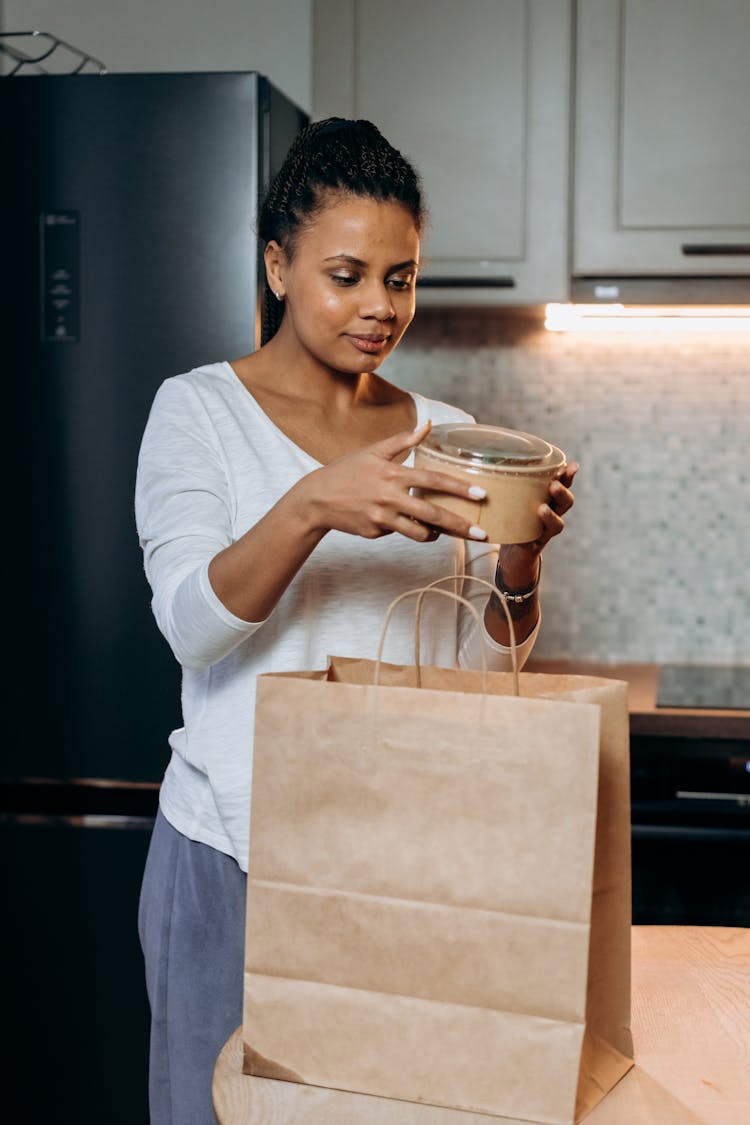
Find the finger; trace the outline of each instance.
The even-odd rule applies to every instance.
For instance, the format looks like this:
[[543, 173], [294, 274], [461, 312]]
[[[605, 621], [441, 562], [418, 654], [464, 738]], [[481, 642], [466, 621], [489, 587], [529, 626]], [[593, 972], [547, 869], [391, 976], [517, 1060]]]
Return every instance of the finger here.
[[459, 533], [449, 533], [443, 529], [428, 525], [416, 520], [412, 520], [405, 517], [399, 517], [394, 521], [393, 530], [400, 533], [417, 542], [434, 542], [443, 534], [449, 534], [457, 538], [468, 538], [486, 540], [486, 534], [479, 528], [471, 529], [478, 534], [471, 536]]
[[477, 501], [486, 499], [486, 490], [478, 485], [467, 484], [463, 479], [448, 474], [427, 470], [406, 469], [404, 472], [412, 489], [418, 490], [417, 495], [421, 492], [443, 493]]
[[395, 519], [393, 525], [393, 530], [416, 542], [431, 542], [435, 540], [439, 537], [440, 531], [436, 528], [405, 516], [400, 516]]
[[372, 451], [389, 460], [395, 459], [401, 454], [419, 444], [431, 430], [432, 423], [429, 419], [427, 422], [411, 431], [402, 431], [392, 436], [374, 444], [370, 447]]
[[540, 506], [539, 510], [539, 514], [544, 529], [542, 534], [536, 542], [542, 546], [551, 538], [561, 533], [565, 526], [562, 518], [546, 503]]
[[483, 541], [487, 538], [486, 532], [475, 525], [469, 520], [438, 505], [421, 499], [417, 497], [407, 497], [402, 506], [402, 513], [423, 524], [445, 533], [462, 538]]
[[579, 463], [575, 462], [567, 463], [561, 468], [557, 474], [557, 479], [560, 480], [563, 485], [569, 488], [571, 485], [580, 467]]
[[551, 483], [549, 490], [550, 496], [549, 505], [557, 514], [561, 515], [569, 511], [572, 507], [575, 501], [574, 495], [559, 479]]

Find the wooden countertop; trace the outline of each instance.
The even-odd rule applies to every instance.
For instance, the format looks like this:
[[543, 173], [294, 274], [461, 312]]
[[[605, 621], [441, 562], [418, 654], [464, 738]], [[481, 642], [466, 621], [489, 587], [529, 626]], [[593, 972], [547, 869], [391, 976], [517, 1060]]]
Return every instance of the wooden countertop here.
[[631, 734], [689, 738], [750, 739], [750, 710], [720, 710], [656, 707], [659, 670], [659, 664], [610, 664], [538, 659], [532, 656], [524, 670], [531, 672], [600, 676], [628, 681]]
[[[750, 1118], [750, 928], [637, 926], [632, 931], [632, 1019], [636, 1064], [585, 1119], [585, 1125], [746, 1125]], [[213, 1085], [214, 1106], [220, 1125], [491, 1125], [529, 1125], [505, 1119], [243, 1075], [240, 1029], [226, 1043], [217, 1061]]]

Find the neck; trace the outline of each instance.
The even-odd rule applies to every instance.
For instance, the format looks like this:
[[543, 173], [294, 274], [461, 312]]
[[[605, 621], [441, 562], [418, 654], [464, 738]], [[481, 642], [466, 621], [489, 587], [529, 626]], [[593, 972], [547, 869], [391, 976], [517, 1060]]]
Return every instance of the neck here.
[[265, 375], [271, 388], [282, 394], [305, 401], [313, 401], [340, 410], [378, 400], [383, 380], [373, 372], [352, 373], [339, 371], [324, 364], [308, 353], [300, 350], [298, 346], [291, 346], [281, 329], [255, 356], [263, 363], [256, 368], [258, 375]]

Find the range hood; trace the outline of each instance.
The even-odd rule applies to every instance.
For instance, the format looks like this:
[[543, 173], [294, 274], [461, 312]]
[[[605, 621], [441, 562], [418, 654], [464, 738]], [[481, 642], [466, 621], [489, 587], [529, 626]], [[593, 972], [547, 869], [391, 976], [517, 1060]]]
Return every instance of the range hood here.
[[[750, 304], [750, 271], [746, 274], [716, 275], [643, 275], [639, 276], [591, 275], [572, 276], [570, 287], [571, 300], [576, 303], [590, 304], [657, 305], [683, 306], [698, 305], [738, 306]], [[750, 245], [743, 250], [750, 256]]]

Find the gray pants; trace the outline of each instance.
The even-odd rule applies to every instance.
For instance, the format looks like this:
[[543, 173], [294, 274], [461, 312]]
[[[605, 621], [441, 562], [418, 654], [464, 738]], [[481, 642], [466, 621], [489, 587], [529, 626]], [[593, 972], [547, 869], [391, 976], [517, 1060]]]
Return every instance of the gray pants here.
[[147, 988], [151, 1010], [149, 1093], [151, 1125], [215, 1125], [211, 1101], [211, 1081], [215, 1061], [225, 1041], [242, 1022], [242, 1006], [246, 876], [233, 859], [204, 844], [193, 842], [174, 829], [159, 811], [155, 824], [144, 873], [139, 912], [139, 933], [145, 960]]

